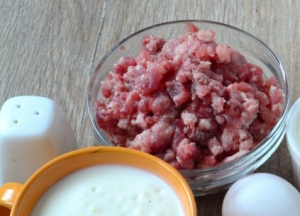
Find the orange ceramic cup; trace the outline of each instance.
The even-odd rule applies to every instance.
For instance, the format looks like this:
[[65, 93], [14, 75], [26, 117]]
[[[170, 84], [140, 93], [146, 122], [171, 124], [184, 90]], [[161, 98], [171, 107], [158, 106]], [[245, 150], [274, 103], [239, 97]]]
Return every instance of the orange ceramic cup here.
[[143, 169], [148, 171], [159, 177], [169, 184], [177, 193], [183, 207], [186, 216], [197, 216], [194, 197], [190, 188], [185, 180], [177, 170], [167, 163], [151, 155], [138, 151], [130, 149], [118, 147], [91, 147], [70, 152], [52, 160], [43, 166], [31, 176], [27, 182], [23, 185], [16, 183], [10, 183], [3, 185], [0, 189], [0, 216], [29, 216], [38, 201], [45, 191], [58, 181], [73, 172], [83, 168], [95, 165], [108, 164], [116, 164], [127, 165]]

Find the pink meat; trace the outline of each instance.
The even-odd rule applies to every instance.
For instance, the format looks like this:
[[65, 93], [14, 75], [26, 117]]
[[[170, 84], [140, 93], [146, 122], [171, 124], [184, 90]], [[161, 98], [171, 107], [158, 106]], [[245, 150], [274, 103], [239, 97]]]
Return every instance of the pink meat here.
[[200, 151], [194, 142], [191, 142], [186, 138], [181, 141], [176, 149], [177, 154], [176, 158], [178, 162], [181, 169], [193, 169], [195, 165], [195, 162], [201, 157], [201, 153]]
[[244, 56], [224, 44], [217, 44], [214, 40], [216, 36], [214, 31], [200, 31], [190, 23], [186, 33], [169, 41], [151, 35], [143, 38], [141, 51], [136, 58], [128, 57], [121, 58], [113, 67], [101, 84], [101, 92], [105, 100], [96, 102], [95, 107], [97, 123], [106, 133], [108, 138], [117, 145], [140, 150], [154, 155], [166, 161], [178, 169], [207, 168], [233, 160], [247, 153], [264, 139], [277, 122], [281, 115], [285, 96], [274, 76], [264, 80], [262, 68], [247, 62]]
[[174, 80], [172, 81], [170, 81], [166, 82], [167, 91], [169, 95], [172, 99], [176, 106], [180, 106], [184, 104], [190, 100], [191, 96], [188, 86], [186, 86], [182, 83], [178, 81]]

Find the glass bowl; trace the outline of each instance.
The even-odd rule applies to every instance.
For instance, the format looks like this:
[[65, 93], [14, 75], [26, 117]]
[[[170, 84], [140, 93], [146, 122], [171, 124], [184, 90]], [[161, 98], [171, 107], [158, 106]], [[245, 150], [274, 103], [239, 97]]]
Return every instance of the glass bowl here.
[[240, 178], [254, 171], [266, 161], [275, 151], [281, 143], [284, 136], [286, 127], [285, 124], [290, 102], [290, 89], [286, 73], [280, 61], [276, 56], [271, 49], [266, 46], [263, 42], [246, 32], [231, 26], [219, 23], [209, 21], [187, 20], [164, 23], [152, 26], [139, 31], [129, 36], [114, 46], [104, 57], [98, 64], [89, 81], [87, 103], [89, 117], [95, 137], [96, 144], [103, 145], [114, 145], [107, 138], [102, 130], [97, 125], [94, 107], [96, 100], [103, 99], [100, 89], [101, 82], [106, 76], [116, 62], [123, 56], [136, 57], [140, 50], [143, 37], [151, 34], [163, 38], [167, 40], [175, 38], [187, 31], [187, 25], [193, 24], [201, 30], [212, 30], [216, 32], [216, 42], [228, 45], [233, 49], [239, 52], [251, 63], [259, 66], [263, 69], [265, 77], [274, 76], [277, 80], [285, 95], [283, 111], [278, 122], [262, 142], [246, 154], [239, 158], [227, 163], [210, 168], [187, 170], [179, 170], [187, 180], [195, 196], [201, 196], [218, 192], [227, 188], [234, 182]]

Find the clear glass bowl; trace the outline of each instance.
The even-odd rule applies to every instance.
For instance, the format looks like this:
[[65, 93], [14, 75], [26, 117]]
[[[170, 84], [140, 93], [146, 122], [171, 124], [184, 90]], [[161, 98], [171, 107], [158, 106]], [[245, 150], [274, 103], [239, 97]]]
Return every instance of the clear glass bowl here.
[[285, 133], [285, 124], [290, 102], [290, 89], [286, 73], [280, 61], [272, 51], [263, 42], [246, 32], [231, 26], [219, 23], [208, 21], [187, 20], [185, 21], [177, 21], [159, 24], [144, 29], [129, 36], [114, 46], [104, 57], [98, 64], [93, 74], [91, 75], [88, 87], [88, 93], [87, 102], [89, 117], [93, 130], [97, 144], [113, 145], [105, 136], [104, 132], [97, 125], [95, 113], [93, 109], [96, 100], [103, 99], [100, 90], [100, 83], [118, 60], [124, 56], [136, 57], [140, 50], [143, 37], [151, 34], [169, 40], [177, 37], [185, 32], [189, 23], [193, 23], [197, 27], [202, 30], [208, 29], [216, 31], [216, 42], [229, 45], [230, 47], [244, 55], [248, 61], [263, 68], [265, 77], [274, 76], [278, 81], [285, 94], [284, 108], [281, 117], [275, 126], [265, 139], [257, 146], [245, 155], [233, 161], [212, 168], [188, 170], [180, 170], [181, 174], [186, 178], [195, 196], [200, 196], [218, 192], [227, 188], [234, 182], [245, 175], [253, 172], [267, 160], [275, 151], [281, 143]]

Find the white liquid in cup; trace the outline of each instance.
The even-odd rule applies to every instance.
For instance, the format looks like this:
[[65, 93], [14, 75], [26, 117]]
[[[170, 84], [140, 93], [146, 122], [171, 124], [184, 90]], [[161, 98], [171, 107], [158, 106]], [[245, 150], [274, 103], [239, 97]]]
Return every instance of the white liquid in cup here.
[[137, 168], [120, 165], [97, 165], [74, 172], [53, 185], [50, 189], [47, 190], [36, 205], [31, 216], [86, 216], [162, 216], [184, 216], [182, 207], [176, 193], [163, 180], [148, 172]]

